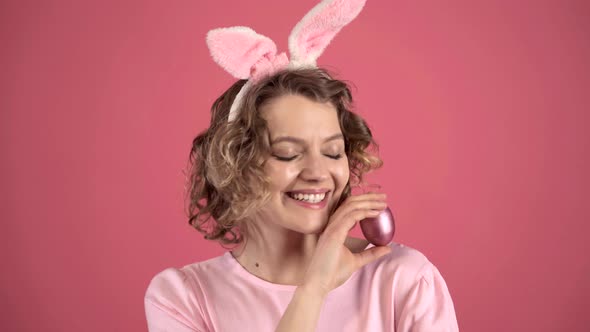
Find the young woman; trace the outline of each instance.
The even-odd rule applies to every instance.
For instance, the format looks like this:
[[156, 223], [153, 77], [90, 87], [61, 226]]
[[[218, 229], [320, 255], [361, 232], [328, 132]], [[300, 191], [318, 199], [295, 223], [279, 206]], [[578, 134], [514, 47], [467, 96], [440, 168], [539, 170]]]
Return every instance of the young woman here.
[[365, 240], [346, 236], [358, 220], [375, 216], [386, 207], [385, 194], [373, 193], [351, 196], [349, 187], [362, 179], [362, 174], [381, 165], [381, 160], [365, 151], [374, 143], [369, 129], [364, 121], [350, 110], [352, 99], [347, 84], [332, 78], [321, 68], [280, 72], [256, 85], [245, 98], [245, 106], [234, 122], [227, 122], [230, 104], [245, 81], [239, 81], [218, 99], [213, 106], [211, 126], [194, 140], [190, 192], [192, 225], [208, 239], [238, 246], [219, 257], [178, 268], [168, 268], [153, 278], [145, 297], [146, 312], [150, 331], [458, 331], [454, 307], [444, 279], [434, 265], [419, 251], [393, 242], [387, 246], [374, 247]]
[[368, 150], [377, 146], [365, 121], [352, 111], [352, 98], [349, 86], [315, 65], [315, 61], [334, 35], [360, 12], [365, 0], [324, 0], [300, 21], [289, 38], [290, 60], [283, 54], [277, 55], [275, 46], [269, 39], [243, 27], [217, 29], [208, 34], [208, 43], [214, 59], [239, 80], [214, 102], [210, 127], [194, 139], [191, 155], [190, 180], [188, 186], [190, 224], [205, 235], [205, 239], [235, 246], [219, 257], [177, 268], [169, 268], [154, 276], [145, 294], [145, 310], [150, 331], [435, 331], [458, 331], [453, 303], [444, 280], [435, 266], [417, 250], [392, 242], [384, 246], [374, 246], [363, 239], [347, 237], [349, 230], [360, 220], [378, 215], [386, 206], [386, 195], [379, 193], [351, 195], [351, 187], [362, 182], [363, 174], [380, 167], [383, 162]]

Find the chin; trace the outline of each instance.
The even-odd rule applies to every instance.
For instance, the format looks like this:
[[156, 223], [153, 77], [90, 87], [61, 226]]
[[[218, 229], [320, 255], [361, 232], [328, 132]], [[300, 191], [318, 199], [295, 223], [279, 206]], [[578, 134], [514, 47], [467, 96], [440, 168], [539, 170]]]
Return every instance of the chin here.
[[304, 224], [303, 225], [300, 221], [296, 223], [297, 227], [291, 228], [294, 230], [300, 233], [305, 234], [318, 234], [322, 232], [325, 228], [327, 221], [326, 219], [322, 218], [322, 220], [310, 220]]

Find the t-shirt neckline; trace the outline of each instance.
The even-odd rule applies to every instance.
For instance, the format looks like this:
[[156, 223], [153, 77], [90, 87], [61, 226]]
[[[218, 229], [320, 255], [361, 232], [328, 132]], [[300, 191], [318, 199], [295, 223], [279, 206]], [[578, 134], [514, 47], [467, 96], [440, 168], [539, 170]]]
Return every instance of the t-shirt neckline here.
[[[298, 286], [296, 285], [279, 284], [270, 282], [259, 277], [251, 273], [237, 261], [238, 260], [232, 256], [231, 251], [226, 251], [223, 255], [224, 260], [229, 266], [231, 270], [239, 275], [243, 278], [250, 282], [262, 287], [275, 290], [285, 291], [289, 291], [294, 292]], [[346, 282], [339, 287], [339, 288], [344, 286], [357, 276], [360, 270], [361, 269], [357, 269]], [[365, 250], [373, 246], [370, 242], [364, 249]]]

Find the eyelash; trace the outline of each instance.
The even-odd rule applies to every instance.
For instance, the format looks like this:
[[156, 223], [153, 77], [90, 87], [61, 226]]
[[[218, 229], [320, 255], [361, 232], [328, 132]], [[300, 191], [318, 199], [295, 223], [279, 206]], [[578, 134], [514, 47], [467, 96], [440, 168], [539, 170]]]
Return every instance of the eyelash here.
[[[275, 154], [275, 158], [281, 161], [285, 161], [285, 162], [294, 160], [297, 156], [289, 157], [289, 158], [277, 156]], [[342, 158], [342, 154], [337, 154], [339, 155], [333, 155], [335, 156], [329, 155], [325, 155], [328, 157], [335, 160], [338, 160]]]

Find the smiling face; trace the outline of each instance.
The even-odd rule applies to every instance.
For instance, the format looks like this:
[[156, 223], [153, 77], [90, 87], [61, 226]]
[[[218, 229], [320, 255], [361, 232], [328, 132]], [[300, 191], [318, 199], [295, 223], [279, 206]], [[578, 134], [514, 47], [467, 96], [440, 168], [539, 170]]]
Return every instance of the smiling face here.
[[271, 198], [260, 212], [260, 217], [273, 224], [300, 233], [309, 234], [322, 232], [328, 220], [329, 213], [338, 201], [344, 190], [350, 175], [348, 159], [345, 153], [345, 145], [338, 119], [336, 108], [331, 103], [319, 103], [300, 95], [286, 95], [273, 99], [261, 108], [262, 117], [267, 121], [271, 147], [271, 153], [264, 166], [265, 173], [269, 176]]

